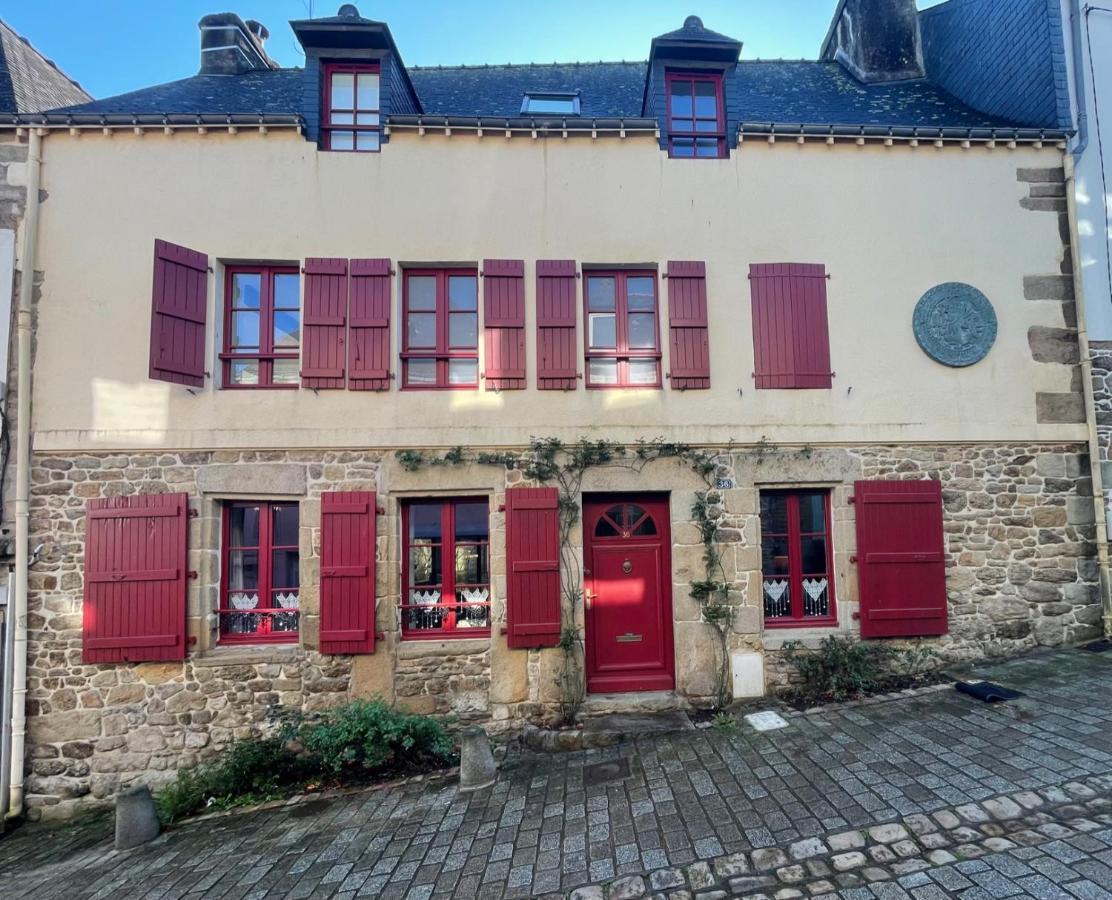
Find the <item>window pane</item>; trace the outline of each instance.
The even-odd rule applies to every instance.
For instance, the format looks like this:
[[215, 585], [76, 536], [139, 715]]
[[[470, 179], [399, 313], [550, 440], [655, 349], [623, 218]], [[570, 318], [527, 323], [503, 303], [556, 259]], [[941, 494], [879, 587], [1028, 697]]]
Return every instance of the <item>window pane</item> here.
[[350, 131], [332, 131], [330, 141], [330, 148], [336, 150], [353, 150], [354, 133]]
[[697, 149], [697, 156], [705, 158], [715, 158], [719, 156], [719, 141], [716, 139], [699, 139], [696, 141]]
[[357, 144], [356, 149], [360, 151], [378, 151], [380, 146], [380, 136], [378, 132], [359, 132], [357, 136]]
[[802, 584], [803, 616], [826, 616], [830, 615], [829, 600], [829, 583], [826, 577], [809, 578], [803, 577]]
[[672, 155], [676, 157], [694, 157], [694, 140], [687, 138], [677, 138], [672, 140]]
[[487, 565], [487, 545], [480, 545], [468, 544], [455, 547], [455, 580], [457, 584], [471, 585], [478, 584], [487, 584], [489, 580], [489, 573]]
[[589, 376], [591, 385], [614, 385], [618, 383], [617, 368], [617, 360], [609, 359], [590, 359], [589, 364]]
[[588, 308], [593, 311], [611, 311], [615, 309], [615, 279], [611, 277], [593, 277], [588, 279]]
[[473, 385], [478, 383], [478, 360], [449, 360], [449, 383], [453, 385]]
[[290, 273], [280, 273], [275, 275], [273, 279], [274, 301], [274, 308], [296, 310], [300, 308], [299, 287], [299, 275]]
[[407, 374], [407, 384], [419, 386], [435, 385], [437, 381], [436, 361], [431, 359], [411, 359], [406, 362]]
[[593, 313], [588, 316], [589, 326], [589, 346], [594, 349], [616, 349], [616, 316], [612, 314], [597, 314]]
[[799, 495], [800, 529], [802, 533], [824, 533], [826, 530], [824, 493], [805, 493]]
[[692, 98], [692, 83], [688, 81], [673, 81], [670, 88], [671, 94], [670, 112], [673, 117], [690, 117], [693, 111]]
[[230, 369], [231, 383], [237, 385], [257, 385], [259, 382], [259, 365], [258, 360], [238, 360], [232, 362]]
[[449, 345], [454, 348], [468, 348], [477, 346], [477, 313], [452, 313], [449, 317]]
[[450, 276], [448, 280], [449, 284], [449, 309], [456, 311], [468, 311], [477, 310], [477, 279], [473, 276]]
[[350, 112], [332, 112], [330, 122], [333, 125], [350, 125], [354, 124], [354, 115]]
[[275, 348], [295, 348], [299, 346], [300, 336], [300, 317], [299, 312], [294, 311], [286, 312], [277, 310], [274, 314], [274, 331], [273, 340]]
[[[489, 606], [473, 605], [456, 607], [456, 628], [489, 628]], [[489, 589], [464, 589], [457, 592], [457, 599], [462, 602], [469, 603], [489, 602]]]
[[436, 313], [410, 313], [407, 319], [407, 345], [411, 348], [436, 348]]
[[656, 347], [656, 332], [655, 315], [646, 313], [637, 313], [629, 315], [629, 331], [628, 340], [630, 349], [650, 349]]
[[[252, 591], [258, 588], [258, 550], [231, 550], [229, 554], [228, 586], [230, 591]], [[252, 608], [251, 604], [243, 608]]]
[[299, 542], [298, 526], [299, 522], [299, 511], [297, 504], [285, 504], [272, 507], [272, 546], [297, 547]]
[[278, 385], [283, 385], [298, 384], [300, 377], [300, 371], [299, 360], [295, 359], [275, 359], [272, 364], [272, 383]]
[[574, 99], [569, 97], [555, 97], [529, 96], [527, 101], [526, 112], [537, 114], [563, 114], [570, 115], [574, 114]]
[[790, 572], [788, 537], [766, 537], [762, 542], [762, 574], [767, 578], [771, 576], [787, 576]]
[[232, 347], [237, 348], [259, 348], [260, 312], [248, 312], [234, 312], [232, 319]]
[[659, 380], [658, 369], [658, 364], [656, 360], [629, 360], [629, 383], [635, 385], [650, 385], [657, 384]]
[[441, 540], [442, 506], [438, 504], [414, 504], [409, 507], [409, 528], [411, 540], [426, 540], [437, 541]]
[[802, 553], [801, 570], [804, 575], [825, 574], [827, 566], [826, 541], [825, 537], [808, 537], [800, 539]]
[[485, 540], [488, 536], [488, 505], [484, 502], [479, 503], [460, 503], [455, 506], [455, 535], [458, 540]]
[[[356, 117], [356, 124], [368, 126], [378, 126], [380, 123], [380, 117], [378, 113], [359, 113]], [[373, 134], [368, 132], [360, 134], [361, 138], [365, 134]]]
[[[410, 547], [410, 587], [417, 587], [442, 584], [442, 548], [438, 545], [418, 545]], [[420, 603], [436, 603], [439, 599], [439, 592], [424, 591], [422, 596], [411, 596], [411, 602]]]
[[788, 498], [786, 494], [762, 493], [760, 497], [760, 514], [762, 534], [787, 534], [789, 529], [788, 522]]
[[257, 547], [259, 542], [259, 519], [260, 511], [258, 506], [232, 506], [229, 510], [229, 526], [230, 532], [228, 537], [229, 547], [235, 548], [250, 547]]
[[357, 80], [357, 108], [365, 110], [379, 110], [380, 76], [376, 73], [360, 73]]
[[713, 82], [705, 81], [699, 81], [694, 84], [695, 89], [694, 93], [695, 101], [694, 113], [696, 117], [709, 118], [715, 118], [717, 114], [717, 95], [716, 86]]
[[354, 109], [354, 73], [333, 72], [331, 78], [331, 109]]
[[595, 537], [620, 537], [620, 532], [611, 520], [603, 515], [596, 524], [595, 533]]
[[233, 275], [232, 282], [232, 308], [260, 309], [261, 284], [261, 276], [256, 273], [238, 273]]
[[[716, 133], [718, 129], [718, 124], [716, 119], [700, 119], [695, 122], [695, 130], [698, 132], [703, 132]], [[701, 140], [700, 144], [704, 143]]]
[[651, 310], [655, 309], [654, 296], [654, 278], [650, 276], [627, 277], [626, 286], [628, 307], [632, 310]]
[[273, 550], [271, 585], [274, 589], [289, 588], [297, 588], [299, 584], [299, 558], [297, 550]]
[[791, 592], [788, 578], [784, 578], [767, 578], [763, 579], [764, 613], [766, 618], [791, 618]]
[[436, 310], [436, 276], [412, 276], [407, 279], [407, 301], [409, 310]]

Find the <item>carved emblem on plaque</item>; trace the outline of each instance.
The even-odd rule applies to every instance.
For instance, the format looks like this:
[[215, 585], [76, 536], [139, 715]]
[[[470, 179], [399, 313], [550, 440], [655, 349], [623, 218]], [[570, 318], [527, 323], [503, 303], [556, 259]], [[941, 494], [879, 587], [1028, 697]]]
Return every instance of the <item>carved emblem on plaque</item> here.
[[953, 282], [938, 285], [927, 291], [919, 301], [913, 314], [913, 327], [916, 339], [925, 353], [938, 362], [951, 367], [962, 367], [972, 365], [983, 359], [992, 347], [997, 335], [997, 320], [991, 303], [981, 291], [968, 284]]

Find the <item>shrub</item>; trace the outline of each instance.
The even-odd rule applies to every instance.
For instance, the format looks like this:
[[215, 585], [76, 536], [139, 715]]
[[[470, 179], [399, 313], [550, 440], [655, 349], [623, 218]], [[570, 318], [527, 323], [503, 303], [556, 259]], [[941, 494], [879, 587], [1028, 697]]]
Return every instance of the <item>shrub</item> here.
[[299, 739], [323, 772], [338, 776], [362, 774], [387, 767], [414, 768], [449, 762], [454, 754], [453, 741], [441, 723], [426, 716], [407, 714], [394, 709], [381, 700], [360, 700], [324, 713], [314, 720], [303, 725], [299, 731]]
[[802, 681], [799, 691], [802, 699], [809, 702], [828, 700], [844, 700], [858, 695], [882, 690], [891, 673], [891, 667], [898, 655], [897, 651], [888, 645], [866, 642], [846, 637], [829, 636], [823, 640], [818, 650], [813, 652], [801, 651], [797, 642], [789, 642], [784, 645], [785, 657], [797, 670]]

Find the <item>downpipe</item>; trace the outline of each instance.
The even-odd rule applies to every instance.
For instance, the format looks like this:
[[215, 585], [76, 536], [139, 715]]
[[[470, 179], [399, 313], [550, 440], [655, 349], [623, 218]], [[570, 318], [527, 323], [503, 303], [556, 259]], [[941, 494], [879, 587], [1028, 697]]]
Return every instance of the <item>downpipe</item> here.
[[20, 287], [17, 314], [17, 385], [15, 509], [15, 562], [12, 597], [10, 603], [14, 628], [9, 806], [6, 819], [22, 816], [24, 805], [24, 760], [25, 754], [28, 639], [27, 630], [28, 606], [30, 456], [31, 434], [31, 378], [32, 304], [39, 215], [42, 153], [42, 136], [38, 129], [31, 128], [29, 134], [27, 165], [26, 208], [23, 223], [23, 243], [20, 261]]

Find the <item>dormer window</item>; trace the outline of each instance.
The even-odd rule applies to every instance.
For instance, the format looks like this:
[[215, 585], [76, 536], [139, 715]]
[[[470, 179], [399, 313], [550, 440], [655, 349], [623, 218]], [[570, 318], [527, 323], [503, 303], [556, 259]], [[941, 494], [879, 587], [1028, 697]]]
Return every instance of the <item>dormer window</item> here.
[[327, 150], [372, 152], [380, 150], [380, 75], [378, 65], [329, 64], [325, 66], [324, 106], [322, 120], [323, 146]]
[[559, 116], [580, 116], [580, 98], [578, 93], [554, 92], [527, 92], [524, 97], [520, 112], [524, 115]]
[[670, 156], [682, 158], [726, 158], [725, 120], [721, 74], [678, 72], [669, 71], [666, 76], [669, 126], [668, 147]]

